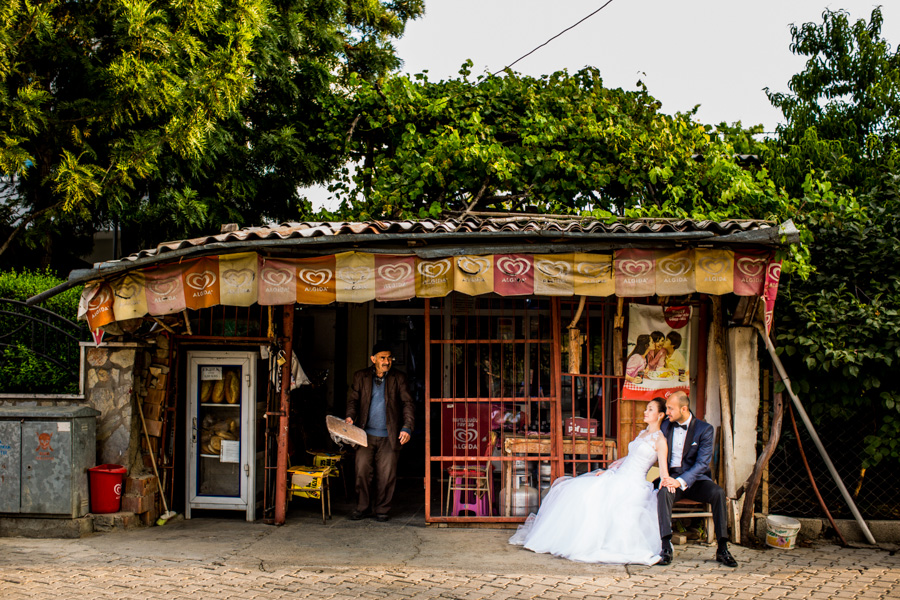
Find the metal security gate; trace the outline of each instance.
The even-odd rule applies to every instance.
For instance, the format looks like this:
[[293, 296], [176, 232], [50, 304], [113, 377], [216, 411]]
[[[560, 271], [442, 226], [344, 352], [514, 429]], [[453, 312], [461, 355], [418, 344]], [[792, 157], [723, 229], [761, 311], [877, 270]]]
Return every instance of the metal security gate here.
[[454, 294], [425, 303], [426, 371], [426, 521], [431, 522], [473, 522], [522, 521], [507, 489], [517, 459], [507, 452], [508, 444], [527, 438], [546, 447], [543, 456], [520, 460], [517, 471], [530, 480], [515, 488], [516, 492], [526, 486], [533, 497], [540, 493], [540, 480], [533, 480], [541, 464], [555, 475], [561, 470], [558, 437], [552, 426], [559, 408], [558, 345], [556, 305], [548, 298], [472, 297]]
[[[623, 380], [614, 374], [614, 336], [613, 331], [616, 300], [587, 302], [579, 308], [579, 301], [545, 297], [503, 298], [496, 296], [474, 297], [452, 294], [448, 297], [428, 300], [425, 310], [426, 364], [426, 521], [430, 523], [517, 523], [536, 510], [553, 480], [563, 475], [574, 475], [605, 466], [616, 457], [614, 410]], [[576, 315], [577, 347], [568, 344], [570, 326]]]
[[[617, 438], [620, 428], [620, 401], [624, 379], [617, 371], [625, 345], [624, 303], [614, 299], [566, 299], [559, 300], [560, 323], [558, 327], [562, 340], [560, 347], [561, 359], [557, 362], [562, 366], [559, 423], [561, 431], [564, 474], [574, 476], [600, 468], [606, 468], [617, 456]], [[633, 438], [626, 436], [625, 444]]]

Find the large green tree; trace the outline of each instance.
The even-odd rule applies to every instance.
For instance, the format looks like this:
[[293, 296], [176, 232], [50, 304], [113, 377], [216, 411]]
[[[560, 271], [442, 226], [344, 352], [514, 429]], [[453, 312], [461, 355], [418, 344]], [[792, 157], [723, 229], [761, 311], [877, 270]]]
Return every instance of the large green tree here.
[[766, 162], [778, 184], [799, 198], [802, 209], [793, 216], [809, 234], [810, 277], [789, 275], [782, 289], [777, 334], [793, 379], [811, 403], [813, 414], [822, 419], [869, 419], [866, 438], [869, 464], [900, 461], [900, 380], [894, 375], [900, 359], [900, 282], [893, 258], [900, 254], [900, 128], [900, 55], [881, 37], [882, 15], [876, 8], [868, 21], [850, 22], [845, 12], [824, 11], [822, 22], [792, 27], [794, 53], [807, 57], [805, 69], [790, 79], [790, 94], [769, 93], [772, 103], [782, 109], [785, 121], [770, 144]]
[[802, 194], [804, 181], [811, 171], [823, 174], [833, 183], [853, 190], [862, 190], [877, 184], [885, 168], [897, 169], [900, 137], [900, 50], [893, 50], [881, 34], [883, 18], [880, 8], [872, 10], [870, 19], [851, 22], [846, 12], [825, 10], [821, 22], [791, 26], [792, 39], [791, 52], [806, 58], [805, 68], [789, 80], [789, 93], [766, 90], [771, 103], [782, 111], [785, 120], [777, 129], [777, 151], [768, 162], [775, 182], [797, 196]]
[[422, 13], [422, 0], [212, 0], [205, 2], [122, 0], [12, 0], [0, 7], [0, 173], [4, 174], [1, 253], [17, 237], [51, 255], [50, 243], [65, 231], [69, 247], [72, 229], [89, 234], [102, 225], [120, 222], [134, 244], [200, 232], [222, 221], [254, 222], [295, 216], [301, 206], [297, 186], [326, 179], [342, 159], [332, 151], [341, 150], [321, 128], [323, 98], [343, 91], [342, 82], [352, 73], [370, 79], [399, 65], [389, 40], [401, 34], [406, 22]]
[[[300, 187], [330, 181], [347, 160], [343, 143], [347, 127], [331, 127], [333, 106], [343, 104], [351, 91], [350, 80], [375, 80], [401, 66], [390, 40], [402, 35], [407, 22], [423, 14], [423, 0], [374, 1], [370, 0], [285, 0], [278, 2], [253, 60], [255, 86], [237, 112], [233, 113], [210, 133], [210, 150], [194, 161], [183, 161], [171, 154], [167, 158], [165, 179], [155, 179], [148, 187], [148, 197], [156, 200], [150, 211], [160, 212], [160, 207], [192, 201], [207, 207], [206, 220], [200, 227], [170, 228], [168, 236], [204, 232], [228, 221], [250, 226], [268, 221], [296, 220], [312, 214], [312, 207], [300, 193]], [[158, 220], [133, 219], [131, 228], [150, 227], [150, 232], [137, 238], [160, 239]]]
[[89, 219], [92, 213], [127, 203], [143, 181], [159, 175], [160, 157], [168, 152], [187, 160], [201, 156], [208, 144], [209, 132], [222, 119], [235, 111], [253, 88], [251, 58], [259, 38], [267, 28], [271, 6], [264, 0], [237, 0], [196, 3], [99, 0], [82, 2], [13, 0], [0, 7], [0, 171], [8, 177], [9, 202], [13, 207], [7, 215], [7, 231], [1, 250], [30, 224], [46, 244], [55, 219], [66, 221]]
[[737, 136], [721, 134], [694, 121], [693, 114], [667, 115], [642, 85], [634, 92], [606, 88], [597, 69], [587, 68], [574, 73], [560, 72], [536, 79], [509, 71], [500, 76], [471, 77], [466, 64], [457, 79], [431, 83], [425, 75], [396, 77], [382, 81], [357, 81], [351, 100], [336, 107], [334, 130], [347, 129], [348, 151], [353, 163], [333, 190], [342, 201], [341, 218], [420, 217], [475, 206], [481, 209], [520, 209], [557, 213], [591, 213], [597, 216], [689, 217], [722, 219], [740, 216], [766, 217], [783, 210], [787, 198], [778, 192], [764, 171], [741, 164], [733, 143]]

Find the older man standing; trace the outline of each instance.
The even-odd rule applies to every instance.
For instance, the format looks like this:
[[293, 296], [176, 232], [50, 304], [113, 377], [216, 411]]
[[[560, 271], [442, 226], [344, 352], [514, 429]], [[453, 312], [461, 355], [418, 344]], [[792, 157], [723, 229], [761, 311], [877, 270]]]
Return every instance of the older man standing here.
[[[408, 390], [406, 375], [399, 371], [391, 369], [393, 358], [390, 348], [384, 343], [376, 343], [372, 350], [371, 362], [373, 366], [362, 369], [355, 373], [348, 398], [345, 422], [354, 424], [366, 431], [367, 447], [358, 447], [356, 453], [356, 488], [358, 496], [357, 507], [350, 515], [350, 519], [357, 520], [373, 515], [378, 522], [388, 522], [391, 502], [395, 488], [397, 465], [401, 446], [409, 441], [414, 425], [414, 403]], [[371, 485], [374, 477], [376, 484], [374, 494]]]

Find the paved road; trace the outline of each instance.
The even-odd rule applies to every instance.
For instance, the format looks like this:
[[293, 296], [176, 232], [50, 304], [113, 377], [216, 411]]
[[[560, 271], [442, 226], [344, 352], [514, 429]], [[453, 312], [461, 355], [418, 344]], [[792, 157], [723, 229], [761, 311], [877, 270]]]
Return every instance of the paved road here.
[[713, 548], [693, 544], [676, 548], [676, 561], [669, 567], [586, 565], [537, 554], [505, 544], [510, 531], [483, 529], [444, 529], [424, 527], [420, 520], [395, 520], [383, 525], [372, 521], [352, 522], [337, 516], [325, 526], [312, 516], [293, 518], [286, 527], [276, 527], [225, 519], [201, 519], [171, 522], [164, 527], [99, 534], [79, 540], [42, 540], [0, 537], [0, 599], [11, 600], [22, 598], [79, 598], [152, 599], [195, 598], [207, 600], [267, 598], [437, 598], [462, 600], [548, 598], [565, 600], [587, 598], [779, 599], [900, 598], [900, 556], [878, 549], [847, 549], [826, 545], [791, 550], [732, 548], [741, 566], [731, 570], [712, 561]]

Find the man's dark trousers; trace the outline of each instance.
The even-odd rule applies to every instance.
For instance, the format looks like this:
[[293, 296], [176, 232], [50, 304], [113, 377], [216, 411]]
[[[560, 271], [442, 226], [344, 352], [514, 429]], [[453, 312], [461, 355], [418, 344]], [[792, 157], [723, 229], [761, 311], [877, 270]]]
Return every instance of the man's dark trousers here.
[[[364, 513], [368, 512], [372, 506], [375, 515], [389, 514], [390, 509], [390, 503], [393, 496], [396, 482], [396, 470], [399, 454], [399, 449], [393, 450], [389, 438], [373, 436], [367, 433], [367, 447], [357, 447], [356, 452], [356, 489], [358, 497], [357, 510]], [[376, 471], [378, 476], [373, 490], [373, 476]]]
[[[683, 498], [710, 504], [717, 539], [727, 538], [726, 508], [724, 491], [712, 481], [706, 480], [697, 480], [685, 490], [680, 488], [675, 493], [669, 492], [667, 488], [660, 487], [658, 494], [658, 513], [660, 536], [665, 537], [672, 534], [672, 526], [671, 519], [673, 503]], [[671, 476], [677, 478], [680, 473], [680, 469], [671, 469]]]

